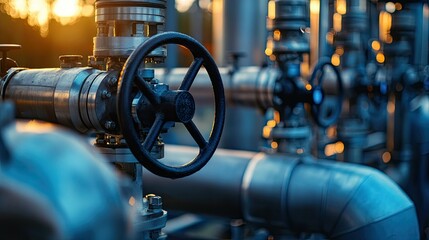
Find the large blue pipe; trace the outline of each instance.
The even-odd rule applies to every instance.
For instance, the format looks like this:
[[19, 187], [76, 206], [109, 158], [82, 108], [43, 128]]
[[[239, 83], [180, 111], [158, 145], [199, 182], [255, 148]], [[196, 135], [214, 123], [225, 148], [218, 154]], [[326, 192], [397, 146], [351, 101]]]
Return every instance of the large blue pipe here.
[[[308, 156], [293, 156], [219, 150], [210, 162], [199, 172], [186, 178], [173, 180], [158, 177], [146, 171], [143, 174], [143, 192], [154, 193], [163, 197], [164, 207], [168, 210], [180, 210], [203, 214], [209, 214], [232, 218], [241, 218], [248, 222], [291, 230], [296, 232], [321, 233], [332, 239], [419, 239], [419, 233], [416, 212], [413, 203], [391, 179], [379, 171], [365, 166], [314, 159]], [[166, 148], [166, 158], [161, 161], [176, 161], [182, 159], [190, 159], [196, 153], [196, 149], [170, 146]]]

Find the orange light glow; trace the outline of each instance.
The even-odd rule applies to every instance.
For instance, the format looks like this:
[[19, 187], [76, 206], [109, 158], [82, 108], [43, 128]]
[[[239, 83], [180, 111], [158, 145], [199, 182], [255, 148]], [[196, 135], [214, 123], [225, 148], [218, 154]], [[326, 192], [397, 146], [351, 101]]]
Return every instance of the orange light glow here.
[[342, 26], [342, 15], [338, 13], [335, 13], [333, 16], [333, 28], [335, 32], [341, 32]]
[[267, 126], [264, 126], [263, 129], [263, 134], [262, 132], [263, 138], [269, 139], [267, 138], [269, 138], [271, 134], [272, 128]]
[[310, 0], [310, 13], [313, 14], [319, 14], [320, 10], [320, 0]]
[[375, 40], [373, 42], [372, 40], [371, 46], [374, 51], [379, 51], [381, 49], [381, 45], [379, 41]]
[[274, 120], [269, 120], [266, 125], [266, 126], [271, 127], [272, 127], [272, 128], [276, 126], [276, 121]]
[[194, 3], [194, 0], [176, 0], [175, 2], [175, 6], [177, 10], [178, 11], [182, 13], [187, 11], [191, 8]]
[[335, 51], [335, 53], [339, 55], [340, 56], [342, 56], [344, 53], [344, 48], [340, 47], [337, 47]]
[[302, 75], [305, 79], [308, 75], [309, 77], [310, 71], [310, 65], [309, 67], [310, 62], [310, 58], [309, 54], [303, 54], [302, 59], [303, 60], [301, 64], [300, 70], [301, 72], [301, 77]]
[[212, 1], [210, 0], [199, 0], [198, 3], [199, 7], [202, 9], [204, 9], [210, 12], [212, 12]]
[[334, 148], [335, 146], [335, 152], [338, 153], [343, 153], [344, 149], [344, 143], [343, 143], [339, 141], [340, 142], [335, 143]]
[[387, 33], [385, 42], [390, 44], [391, 43], [393, 42], [393, 38], [389, 33], [388, 35]]
[[279, 41], [281, 38], [281, 32], [279, 30], [275, 30], [273, 34], [273, 38], [275, 41]]
[[391, 154], [388, 152], [384, 152], [382, 155], [382, 161], [385, 163], [389, 163], [391, 160]]
[[389, 114], [393, 114], [395, 111], [395, 103], [391, 101], [389, 101], [387, 105], [387, 110]]
[[336, 54], [333, 54], [331, 58], [331, 61], [332, 65], [337, 66], [339, 66], [341, 62], [340, 59], [340, 55]]
[[60, 17], [64, 17], [67, 18], [72, 17], [79, 14], [76, 12], [79, 11], [78, 4], [78, 0], [57, 0], [53, 5], [53, 12], [56, 16]]
[[95, 0], [18, 0], [5, 0], [0, 2], [3, 3], [3, 10], [13, 18], [27, 19], [28, 25], [39, 27], [41, 36], [46, 37], [49, 31], [49, 21], [52, 19], [63, 25], [73, 24], [79, 17], [88, 17], [93, 15], [94, 7], [93, 7]]
[[130, 206], [134, 206], [136, 202], [136, 201], [134, 197], [130, 197], [128, 202]]
[[273, 118], [277, 124], [278, 123], [280, 122], [280, 113], [278, 111], [274, 111], [273, 116], [274, 114]]
[[268, 38], [267, 41], [267, 45], [265, 50], [265, 54], [268, 56], [272, 55], [273, 54], [273, 50], [274, 44], [272, 38]]
[[337, 0], [336, 3], [336, 12], [342, 15], [346, 14], [347, 10], [347, 8], [346, 1], [344, 0]]
[[402, 8], [403, 8], [401, 3], [395, 3], [395, 9], [398, 11], [402, 10]]
[[276, 6], [275, 1], [272, 0], [268, 2], [268, 18], [271, 19], [275, 19], [276, 15], [275, 10], [276, 12]]
[[335, 153], [335, 151], [332, 145], [333, 144], [329, 144], [325, 146], [324, 152], [325, 156], [329, 157], [334, 155]]
[[392, 19], [391, 14], [385, 11], [381, 11], [379, 17], [379, 36], [380, 40], [386, 43], [390, 43], [392, 42], [392, 38], [390, 34], [391, 25], [392, 23]]
[[276, 149], [278, 148], [278, 143], [273, 141], [271, 144], [271, 148]]
[[334, 138], [337, 134], [336, 128], [334, 127], [329, 127], [326, 131], [326, 135], [330, 138]]
[[344, 152], [344, 148], [345, 148], [343, 143], [339, 141], [339, 142], [334, 143], [326, 145], [324, 151], [325, 155], [329, 157], [330, 156], [332, 156], [336, 154], [340, 154]]
[[396, 10], [396, 8], [395, 3], [391, 2], [387, 2], [385, 5], [385, 7], [386, 11], [390, 13], [394, 13]]
[[326, 36], [326, 39], [329, 44], [333, 45], [334, 39], [334, 35], [336, 35], [332, 32], [328, 32]]
[[308, 82], [305, 86], [306, 90], [310, 91], [311, 89], [312, 91], [312, 87], [311, 84], [308, 84]]
[[384, 63], [385, 61], [385, 57], [383, 53], [377, 53], [376, 57], [376, 61], [379, 63]]
[[39, 133], [41, 133], [50, 132], [55, 130], [55, 125], [51, 123], [40, 121], [34, 120], [30, 120], [32, 121], [24, 122], [17, 122], [16, 126], [16, 130], [19, 132]]

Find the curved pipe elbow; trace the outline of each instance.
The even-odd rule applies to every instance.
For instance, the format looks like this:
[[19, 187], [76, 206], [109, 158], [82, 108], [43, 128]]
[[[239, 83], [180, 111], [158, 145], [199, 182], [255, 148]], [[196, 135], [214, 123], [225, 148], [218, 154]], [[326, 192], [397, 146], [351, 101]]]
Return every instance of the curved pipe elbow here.
[[[322, 161], [315, 161], [311, 159], [286, 159], [282, 157], [270, 155], [261, 155], [250, 162], [245, 174], [243, 185], [244, 218], [258, 223], [267, 222], [272, 225], [283, 226], [295, 231], [323, 233], [331, 239], [419, 239], [419, 233], [415, 209], [413, 203], [395, 183], [385, 175], [377, 170], [359, 165]], [[268, 205], [274, 205], [269, 208], [273, 211], [267, 211]], [[278, 180], [270, 183], [270, 179]], [[264, 188], [272, 192], [264, 192]], [[264, 178], [266, 183], [261, 182]]]
[[[342, 209], [328, 234], [334, 239], [419, 239], [419, 233], [416, 212], [413, 203], [401, 189], [389, 178], [384, 174], [372, 168], [353, 165], [338, 165], [338, 162], [333, 168], [337, 174], [333, 174], [329, 183], [328, 189], [332, 191], [338, 190], [340, 197], [335, 199], [335, 193], [326, 198], [326, 203], [325, 212], [333, 217], [338, 213], [338, 209]], [[350, 184], [350, 188], [346, 187]], [[344, 190], [343, 194], [340, 193]]]

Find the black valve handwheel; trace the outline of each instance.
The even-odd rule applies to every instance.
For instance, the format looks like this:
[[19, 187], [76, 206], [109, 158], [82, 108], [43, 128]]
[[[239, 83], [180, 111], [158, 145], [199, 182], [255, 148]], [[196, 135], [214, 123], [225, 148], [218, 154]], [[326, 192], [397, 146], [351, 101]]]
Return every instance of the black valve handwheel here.
[[[317, 104], [312, 104], [311, 109], [311, 114], [315, 122], [321, 127], [325, 128], [335, 123], [340, 115], [342, 110], [342, 106], [344, 95], [343, 87], [343, 83], [341, 75], [339, 71], [331, 62], [329, 58], [321, 58], [316, 65], [314, 69], [310, 78], [309, 83], [312, 87], [314, 92], [316, 89], [322, 94], [321, 101]], [[336, 89], [337, 87], [336, 101], [335, 105], [332, 111], [324, 112], [322, 110], [323, 103], [326, 99], [325, 93], [322, 88], [323, 86], [323, 81], [325, 76], [325, 72], [327, 67], [331, 68], [335, 74], [336, 80]]]
[[[139, 162], [151, 172], [160, 176], [171, 178], [178, 178], [187, 176], [199, 170], [210, 160], [216, 149], [220, 139], [223, 128], [225, 116], [225, 101], [224, 90], [221, 77], [217, 67], [214, 61], [207, 50], [200, 43], [188, 36], [180, 33], [172, 32], [167, 32], [153, 36], [138, 47], [128, 58], [123, 68], [119, 81], [117, 106], [120, 126], [124, 137], [131, 151]], [[191, 52], [194, 58], [178, 90], [168, 92], [168, 100], [156, 94], [148, 83], [138, 75], [139, 66], [144, 62], [146, 57], [155, 49], [166, 44], [177, 44], [183, 46]], [[183, 165], [177, 167], [163, 164], [155, 158], [151, 156], [150, 152], [156, 141], [164, 125], [168, 121], [182, 122], [190, 134], [199, 147], [199, 153], [194, 159]], [[215, 111], [213, 124], [209, 138], [206, 140], [192, 120], [195, 108], [192, 96], [189, 91], [199, 71], [202, 66], [204, 66], [210, 78], [213, 87]], [[146, 97], [155, 110], [155, 120], [142, 143], [139, 133], [140, 132], [133, 119], [132, 112], [133, 90], [136, 87]], [[173, 120], [171, 116], [172, 111], [177, 113]], [[188, 105], [182, 112], [183, 104]], [[166, 103], [164, 101], [170, 101]]]

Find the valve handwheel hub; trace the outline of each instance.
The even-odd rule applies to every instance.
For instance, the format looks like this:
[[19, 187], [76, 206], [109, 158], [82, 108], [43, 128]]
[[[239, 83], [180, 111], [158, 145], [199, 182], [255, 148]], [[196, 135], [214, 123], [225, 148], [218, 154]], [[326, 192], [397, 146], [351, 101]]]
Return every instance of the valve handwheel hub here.
[[195, 114], [195, 102], [193, 96], [187, 91], [169, 91], [161, 96], [161, 110], [165, 115], [166, 120], [171, 121], [186, 123], [190, 122]]

